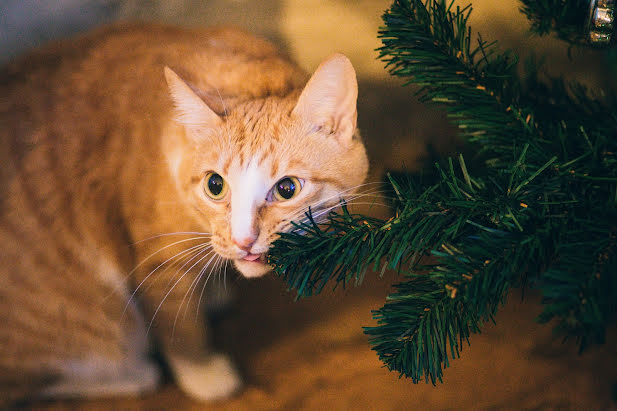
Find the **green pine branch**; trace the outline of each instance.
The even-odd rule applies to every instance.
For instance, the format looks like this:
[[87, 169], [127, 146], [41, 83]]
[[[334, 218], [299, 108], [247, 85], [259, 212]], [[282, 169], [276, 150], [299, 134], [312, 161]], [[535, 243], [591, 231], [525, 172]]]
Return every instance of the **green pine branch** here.
[[[569, 230], [563, 243], [559, 245], [558, 254], [561, 258], [543, 274], [541, 287], [545, 308], [539, 319], [543, 324], [557, 318], [555, 331], [566, 338], [576, 338], [581, 351], [591, 344], [605, 343], [605, 325], [613, 321], [617, 310], [617, 275], [615, 271], [617, 264], [617, 243], [615, 239], [617, 232], [617, 215], [613, 214], [613, 220], [600, 220], [592, 219], [580, 221], [578, 229]], [[578, 270], [582, 266], [586, 266], [588, 270]]]
[[444, 0], [396, 0], [384, 16], [385, 27], [379, 32], [384, 45], [379, 51], [391, 73], [417, 86], [422, 101], [444, 108], [465, 139], [482, 154], [484, 165], [468, 168], [462, 156], [437, 167], [437, 183], [427, 185], [417, 181], [389, 180], [396, 197], [394, 217], [386, 221], [349, 213], [345, 206], [319, 223], [312, 219], [314, 209], [307, 212], [307, 218], [275, 241], [269, 258], [276, 270], [301, 297], [318, 293], [328, 284], [359, 284], [369, 270], [383, 274], [388, 268], [400, 272], [404, 280], [388, 298], [384, 307], [373, 313], [379, 324], [365, 329], [375, 350], [388, 367], [416, 381], [442, 381], [443, 369], [459, 354], [465, 341], [493, 316], [511, 288], [529, 284], [542, 290], [545, 306], [540, 321], [557, 320], [556, 331], [576, 337], [581, 347], [603, 340], [605, 325], [615, 320], [617, 293], [617, 118], [614, 104], [591, 97], [585, 89], [556, 80], [542, 83], [533, 72], [524, 83], [516, 77], [516, 60], [511, 53], [499, 53], [494, 45], [479, 40], [473, 48], [467, 21], [471, 8], [459, 8]]
[[420, 88], [417, 92], [421, 101], [444, 107], [451, 121], [459, 127], [461, 134], [470, 141], [484, 142], [490, 139], [497, 150], [500, 143], [509, 148], [512, 136], [520, 127], [509, 127], [517, 122], [516, 113], [506, 111], [519, 94], [519, 86], [515, 72], [517, 60], [510, 52], [500, 53], [494, 48], [495, 43], [488, 43], [479, 38], [475, 45], [467, 23], [472, 7], [459, 8], [441, 1], [429, 1], [425, 6], [422, 2], [396, 1], [382, 17], [386, 26], [378, 32], [384, 46], [379, 49], [380, 57], [387, 63], [386, 67], [392, 75], [407, 79], [407, 84], [414, 84]]
[[587, 37], [587, 22], [589, 11], [589, 0], [521, 0], [522, 5], [521, 10], [531, 22], [531, 31], [538, 35], [543, 36], [553, 32], [561, 39], [575, 45], [581, 45], [586, 43]]

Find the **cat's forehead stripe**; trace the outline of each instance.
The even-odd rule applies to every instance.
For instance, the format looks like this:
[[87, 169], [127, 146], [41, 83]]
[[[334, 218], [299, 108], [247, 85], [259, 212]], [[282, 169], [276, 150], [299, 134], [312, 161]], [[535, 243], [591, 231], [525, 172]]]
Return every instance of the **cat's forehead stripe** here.
[[266, 101], [262, 99], [255, 102], [255, 105], [259, 104], [259, 107], [253, 107], [250, 113], [246, 119], [246, 125], [247, 131], [249, 128], [251, 133], [254, 133], [258, 122], [259, 117], [261, 117], [263, 109]]
[[290, 159], [288, 164], [288, 168], [293, 169], [307, 169], [308, 167], [304, 162], [298, 159]]
[[248, 142], [249, 146], [254, 149], [264, 142], [265, 138], [279, 140], [279, 128], [284, 117], [288, 117], [286, 110], [281, 111], [280, 105], [282, 101], [280, 98], [268, 97], [268, 98], [251, 101], [237, 108], [237, 113], [242, 119], [243, 129], [239, 135], [239, 140], [243, 142]]
[[337, 187], [341, 185], [340, 181], [337, 180], [332, 178], [326, 177], [312, 176], [310, 179], [312, 182], [320, 184], [326, 184], [331, 185]]
[[222, 173], [225, 175], [228, 175], [229, 173], [229, 168], [231, 164], [233, 158], [232, 156], [228, 156], [227, 159], [226, 159], [222, 169]]
[[270, 166], [271, 164], [270, 171], [270, 177], [273, 178], [277, 175], [279, 167], [279, 162], [277, 161], [270, 161]]

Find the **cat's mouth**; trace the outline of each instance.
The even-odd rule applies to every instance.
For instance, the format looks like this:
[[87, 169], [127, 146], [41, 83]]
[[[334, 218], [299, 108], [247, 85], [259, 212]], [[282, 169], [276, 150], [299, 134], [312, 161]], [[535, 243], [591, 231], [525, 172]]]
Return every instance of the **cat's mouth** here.
[[267, 273], [271, 271], [271, 267], [267, 262], [267, 253], [263, 253], [257, 254], [250, 253], [243, 257], [234, 260], [234, 265], [245, 277], [250, 278], [260, 277]]
[[249, 253], [244, 257], [241, 260], [264, 264], [266, 263], [266, 253], [255, 254]]

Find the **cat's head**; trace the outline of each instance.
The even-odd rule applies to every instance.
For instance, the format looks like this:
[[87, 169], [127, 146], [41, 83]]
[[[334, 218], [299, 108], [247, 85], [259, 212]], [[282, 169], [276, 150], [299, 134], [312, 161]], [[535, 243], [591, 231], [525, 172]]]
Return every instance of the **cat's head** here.
[[237, 269], [246, 277], [259, 277], [271, 270], [265, 262], [265, 255], [278, 233], [290, 228], [290, 221], [302, 219], [309, 206], [314, 212], [338, 204], [340, 199], [352, 194], [367, 176], [368, 160], [356, 128], [357, 81], [353, 67], [345, 56], [337, 54], [324, 61], [317, 69], [302, 91], [283, 97], [269, 97], [240, 103], [223, 116], [219, 116], [184, 81], [167, 67], [165, 73], [177, 114], [176, 119], [183, 127], [184, 136], [168, 157], [170, 168], [180, 193], [195, 211], [196, 217], [210, 233], [213, 248], [222, 257], [233, 260]]

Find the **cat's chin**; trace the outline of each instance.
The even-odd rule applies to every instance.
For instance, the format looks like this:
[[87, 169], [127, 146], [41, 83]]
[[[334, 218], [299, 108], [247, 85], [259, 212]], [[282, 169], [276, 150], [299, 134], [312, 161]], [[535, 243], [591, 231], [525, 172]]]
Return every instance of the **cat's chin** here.
[[244, 277], [249, 278], [253, 278], [260, 277], [266, 274], [272, 270], [271, 266], [265, 263], [258, 260], [254, 261], [249, 261], [242, 259], [237, 259], [233, 261], [236, 268]]

